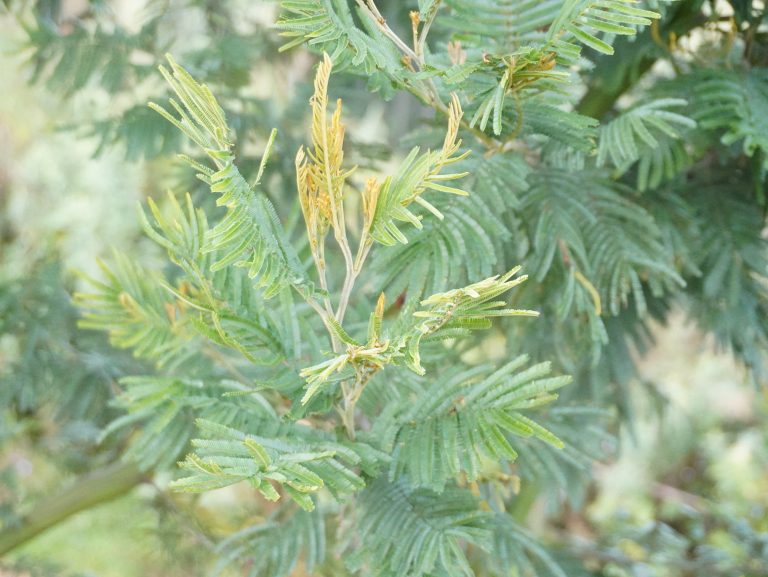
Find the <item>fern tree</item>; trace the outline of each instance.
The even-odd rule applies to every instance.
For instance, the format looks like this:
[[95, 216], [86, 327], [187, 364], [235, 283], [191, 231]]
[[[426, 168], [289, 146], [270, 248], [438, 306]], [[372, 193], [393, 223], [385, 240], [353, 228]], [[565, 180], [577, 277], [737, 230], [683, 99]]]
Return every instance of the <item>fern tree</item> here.
[[[310, 142], [298, 148], [291, 130], [269, 133], [265, 114], [255, 120], [262, 153], [251, 166], [239, 160], [247, 151], [231, 130], [238, 97], [209, 77], [220, 100], [171, 60], [165, 79], [175, 95], [146, 126], [176, 145], [173, 127], [195, 145], [184, 157], [217, 205], [174, 192], [141, 213], [147, 235], [166, 252], [173, 266], [159, 272], [118, 253], [80, 299], [85, 327], [106, 330], [115, 344], [156, 365], [155, 371], [125, 378], [115, 403], [125, 414], [105, 428], [105, 438], [135, 429], [126, 457], [150, 471], [182, 463], [175, 490], [199, 492], [247, 481], [266, 503], [262, 520], [219, 542], [219, 571], [233, 564], [253, 575], [289, 575], [300, 567], [317, 574], [444, 575], [591, 574], [568, 556], [597, 560], [563, 538], [558, 562], [522, 524], [538, 495], [547, 494], [550, 507], [583, 505], [590, 467], [609, 441], [603, 426], [618, 408], [619, 423], [632, 423], [635, 354], [649, 342], [649, 322], [680, 308], [763, 379], [764, 348], [768, 345], [765, 222], [766, 12], [761, 3], [710, 4], [705, 2], [424, 0], [407, 7], [364, 0], [284, 0], [277, 23], [284, 55], [305, 47], [319, 58], [310, 107], [287, 109], [298, 118], [308, 115]], [[402, 91], [435, 115], [426, 128], [404, 138], [399, 167], [387, 176], [345, 140], [342, 106], [327, 95], [335, 86], [361, 79], [384, 99]], [[29, 35], [37, 63], [57, 62], [40, 77], [67, 79], [53, 39]], [[476, 362], [483, 333], [505, 341], [505, 359], [495, 367]], [[109, 75], [92, 67], [82, 78], [104, 81]], [[668, 74], [647, 74], [662, 60], [672, 65]], [[688, 43], [686, 36], [704, 28], [708, 33]], [[344, 153], [366, 166], [354, 170]], [[50, 42], [53, 58], [39, 51]]]

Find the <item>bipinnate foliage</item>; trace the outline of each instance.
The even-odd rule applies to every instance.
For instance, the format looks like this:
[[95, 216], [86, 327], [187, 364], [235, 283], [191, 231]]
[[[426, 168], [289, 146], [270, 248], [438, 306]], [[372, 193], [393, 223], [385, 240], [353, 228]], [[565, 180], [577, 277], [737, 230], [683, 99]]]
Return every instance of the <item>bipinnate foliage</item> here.
[[[171, 194], [164, 210], [150, 200], [150, 214], [141, 213], [147, 235], [166, 251], [176, 270], [167, 275], [150, 272], [119, 253], [111, 266], [104, 265], [105, 280], [92, 280], [94, 292], [78, 296], [86, 311], [83, 326], [107, 330], [113, 343], [155, 363], [164, 376], [127, 377], [116, 403], [129, 411], [106, 430], [106, 434], [141, 420], [144, 428], [127, 455], [147, 467], [164, 464], [187, 449], [194, 422], [197, 431], [181, 467], [186, 474], [172, 484], [176, 490], [202, 492], [246, 481], [267, 500], [279, 501], [285, 523], [299, 522], [290, 502], [307, 511], [320, 510], [319, 517], [355, 511], [360, 542], [353, 538], [351, 570], [382, 575], [472, 574], [464, 547], [471, 542], [489, 549], [491, 516], [466, 484], [475, 485], [488, 474], [490, 463], [512, 463], [519, 457], [513, 439], [538, 439], [560, 449], [564, 444], [531, 413], [554, 400], [569, 377], [551, 377], [548, 363], [531, 365], [524, 355], [498, 369], [464, 366], [455, 356], [450, 367], [439, 368], [438, 358], [451, 358], [456, 344], [476, 331], [491, 328], [493, 318], [539, 314], [507, 305], [506, 295], [527, 279], [518, 269], [421, 298], [418, 310], [386, 315], [386, 294], [379, 293], [366, 324], [343, 322], [352, 299], [358, 313], [372, 291], [357, 288], [369, 254], [377, 243], [385, 251], [409, 241], [404, 224], [423, 229], [423, 220], [447, 218], [427, 198], [469, 193], [446, 182], [466, 177], [466, 173], [443, 170], [466, 157], [457, 134], [463, 114], [457, 96], [451, 99], [446, 137], [438, 151], [413, 149], [393, 176], [369, 177], [359, 191], [360, 225], [352, 237], [347, 214], [353, 169], [344, 165], [341, 101], [329, 115], [327, 91], [333, 63], [325, 54], [316, 74], [312, 110], [312, 147], [298, 150], [296, 159], [297, 195], [306, 226], [310, 261], [314, 263], [314, 280], [262, 188], [261, 177], [276, 133], [269, 138], [257, 178], [250, 185], [237, 169], [225, 116], [211, 92], [169, 57], [170, 70], [160, 69], [178, 97], [169, 101], [173, 111], [150, 105], [206, 152], [210, 166], [183, 156], [210, 188], [225, 213], [213, 227], [188, 196], [182, 204]], [[324, 551], [301, 552], [317, 546], [315, 530], [307, 529], [306, 539], [277, 558], [272, 554], [255, 565], [285, 574], [301, 554], [321, 558]], [[367, 389], [391, 376], [420, 383], [384, 402], [358, 403]], [[331, 235], [347, 271], [339, 287], [328, 273]], [[269, 532], [253, 529], [251, 539], [273, 538]], [[251, 543], [249, 549], [265, 551], [266, 544]], [[393, 540], [393, 530], [413, 533]], [[413, 212], [414, 203], [426, 212]]]
[[[142, 375], [125, 380], [114, 404], [128, 413], [105, 432], [137, 427], [128, 454], [149, 469], [182, 460], [178, 490], [199, 491], [247, 480], [269, 503], [266, 518], [221, 543], [221, 566], [240, 561], [251, 574], [287, 575], [300, 565], [318, 574], [445, 575], [558, 575], [567, 574], [517, 520], [525, 519], [527, 490], [565, 496], [575, 510], [584, 502], [591, 464], [611, 441], [604, 427], [616, 407], [623, 422], [632, 421], [636, 360], [649, 340], [648, 320], [664, 320], [680, 308], [762, 378], [768, 346], [768, 259], [764, 231], [768, 144], [764, 128], [768, 102], [763, 4], [605, 0], [420, 0], [411, 11], [372, 0], [284, 0], [278, 21], [286, 60], [301, 45], [320, 57], [309, 107], [259, 105], [232, 92], [254, 66], [251, 44], [276, 61], [277, 41], [262, 30], [246, 38], [233, 31], [183, 60], [213, 92], [171, 61], [165, 75], [173, 100], [155, 108], [169, 123], [142, 107], [126, 111], [122, 141], [151, 156], [176, 145], [180, 133], [194, 144], [185, 157], [218, 207], [206, 209], [195, 190], [152, 202], [141, 216], [147, 235], [167, 253], [172, 265], [158, 271], [117, 254], [86, 297], [84, 325], [108, 331], [113, 343], [156, 365], [160, 376]], [[385, 98], [404, 91], [437, 114], [412, 135], [396, 134], [394, 172], [383, 175], [344, 130], [341, 103], [328, 94], [356, 76]], [[74, 49], [75, 60], [61, 59], [61, 51], [81, 41], [109, 42], [109, 26], [84, 27], [68, 38], [31, 26], [32, 62], [52, 85], [79, 91], [91, 77], [116, 94], [108, 58], [128, 66], [125, 78], [155, 78], [125, 55], [134, 50], [158, 54], [156, 27], [111, 37], [112, 48], [90, 62]], [[476, 363], [478, 341], [488, 336], [507, 343], [497, 366]], [[671, 63], [669, 78], [644, 74], [659, 59]], [[699, 24], [708, 30], [695, 44], [678, 40]], [[238, 11], [205, 4], [226, 22]], [[310, 139], [291, 133], [306, 117]], [[345, 90], [345, 107], [355, 110], [354, 90]]]
[[[447, 175], [470, 171], [461, 187], [475, 193], [468, 197], [420, 195], [394, 222], [395, 230], [376, 229], [370, 236], [393, 242], [400, 230], [410, 241], [374, 255], [372, 266], [381, 274], [381, 286], [393, 299], [405, 294], [405, 307], [415, 310], [422, 295], [448, 290], [520, 264], [548, 288], [522, 287], [519, 298], [545, 313], [544, 323], [568, 321], [558, 329], [527, 334], [527, 323], [509, 325], [513, 338], [524, 337], [538, 358], [553, 350], [567, 371], [586, 371], [598, 398], [617, 390], [614, 375], [595, 367], [610, 346], [606, 324], [637, 304], [640, 324], [650, 298], [662, 307], [685, 292], [706, 305], [686, 310], [708, 330], [720, 322], [701, 312], [716, 308], [718, 299], [698, 294], [697, 250], [679, 244], [682, 221], [667, 219], [653, 199], [671, 194], [676, 202], [688, 203], [680, 185], [688, 178], [751, 191], [760, 207], [765, 204], [766, 154], [760, 128], [767, 105], [761, 7], [753, 2], [727, 2], [708, 12], [701, 0], [667, 3], [654, 0], [578, 0], [537, 2], [456, 0], [418, 2], [410, 15], [400, 6], [378, 6], [374, 0], [293, 0], [282, 3], [277, 27], [286, 39], [282, 59], [298, 46], [331, 54], [337, 71], [366, 78], [369, 88], [388, 98], [398, 91], [408, 92], [443, 115], [449, 116], [455, 94], [466, 113], [459, 124], [464, 139], [473, 138], [479, 152], [461, 161], [461, 170], [442, 171], [434, 185]], [[44, 81], [55, 91], [78, 91], [96, 84], [111, 94], [123, 94], [139, 82], [162, 103], [164, 95], [146, 63], [146, 54], [161, 55], [172, 9], [154, 1], [143, 28], [128, 32], [110, 12], [94, 7], [75, 18], [71, 35], [56, 29], [67, 26], [58, 3], [36, 0], [26, 30], [34, 81]], [[303, 114], [292, 100], [284, 109], [232, 92], [246, 82], [249, 71], [263, 64], [290, 65], [275, 54], [282, 40], [270, 36], [267, 27], [234, 25], [243, 15], [236, 2], [185, 4], [205, 21], [205, 48], [185, 53], [185, 61], [214, 87], [235, 129], [256, 132], [264, 142], [271, 126], [297, 126]], [[159, 122], [142, 103], [135, 103], [114, 118], [99, 120], [93, 130], [106, 142], [124, 142], [131, 156], [161, 154], [179, 146], [173, 125]], [[674, 77], [666, 82], [655, 76], [612, 106], [657, 59], [673, 64]], [[677, 39], [705, 23], [717, 29], [687, 57]], [[444, 222], [424, 218], [421, 228], [408, 232], [409, 213], [429, 209], [424, 200], [447, 217]], [[292, 177], [289, 161], [282, 154], [266, 175], [281, 179], [281, 194]], [[273, 260], [280, 251], [270, 239], [262, 255], [235, 255], [237, 239], [230, 239], [230, 257]], [[433, 146], [434, 156], [440, 148], [434, 132], [423, 131], [407, 142]], [[612, 232], [626, 229], [649, 232], [630, 244]], [[395, 181], [378, 196], [382, 207], [399, 195]], [[750, 366], [760, 372], [760, 345], [748, 353]], [[730, 36], [721, 24], [733, 17], [742, 30]], [[620, 319], [622, 338], [631, 338], [637, 326]], [[552, 218], [538, 204], [568, 206]], [[239, 146], [240, 168], [248, 175], [251, 161]], [[562, 170], [567, 175], [544, 190], [539, 185]], [[622, 201], [603, 212], [604, 192]], [[736, 179], [710, 178], [714, 159], [720, 171]], [[753, 334], [766, 332], [759, 317], [750, 323]], [[285, 129], [280, 143], [295, 142], [295, 135]], [[737, 352], [744, 347], [728, 337], [724, 344]], [[766, 295], [758, 284], [743, 285], [751, 292]], [[278, 192], [269, 197], [285, 216]], [[751, 269], [755, 279], [765, 275], [761, 269]], [[267, 283], [275, 279], [269, 274], [258, 277]], [[22, 3], [8, 2], [22, 14]], [[558, 343], [545, 338], [558, 332]], [[588, 90], [576, 105], [582, 86]], [[353, 142], [353, 154], [364, 148]]]
[[[767, 97], [762, 25], [766, 12], [756, 3], [731, 3], [741, 31], [730, 37], [723, 27], [692, 61], [683, 56], [675, 38], [701, 23], [728, 20], [731, 7], [723, 5], [709, 15], [696, 0], [672, 3], [620, 1], [514, 2], [451, 0], [421, 3], [410, 15], [413, 45], [404, 41], [373, 1], [350, 2], [285, 1], [280, 26], [295, 46], [301, 37], [308, 49], [332, 51], [346, 72], [366, 75], [371, 90], [410, 92], [430, 107], [446, 115], [451, 94], [458, 95], [467, 115], [461, 126], [486, 151], [463, 162], [471, 174], [466, 189], [478, 193], [439, 205], [442, 212], [458, 215], [444, 226], [428, 223], [395, 252], [380, 254], [375, 263], [389, 287], [406, 295], [406, 306], [418, 307], [411, 294], [461, 276], [467, 269], [492, 270], [500, 263], [521, 264], [545, 289], [521, 288], [519, 302], [543, 310], [548, 329], [531, 332], [523, 325], [508, 324], [511, 338], [522, 338], [539, 357], [555, 351], [562, 367], [583, 375], [596, 399], [607, 395], [625, 407], [625, 384], [634, 376], [627, 341], [637, 341], [648, 315], [665, 316], [672, 302], [681, 302], [689, 315], [745, 361], [759, 378], [764, 373], [765, 315], [738, 315], [743, 331], [735, 330], [728, 313], [721, 314], [725, 284], [730, 285], [732, 301], [757, 311], [766, 303], [764, 242], [753, 225], [749, 234], [732, 236], [730, 222], [764, 221], [767, 145], [762, 137]], [[705, 270], [697, 266], [714, 234], [736, 251], [720, 253], [722, 262], [742, 263], [724, 255], [750, 253], [744, 276], [715, 276], [702, 293]], [[630, 87], [655, 59], [670, 61], [676, 77], [664, 81], [654, 77], [610, 111], [624, 81]], [[714, 183], [728, 199], [714, 228], [698, 218], [710, 209], [709, 196], [691, 192]], [[571, 97], [580, 83], [589, 89], [576, 108]], [[602, 125], [579, 110], [597, 110], [606, 117]], [[623, 50], [621, 58], [608, 58], [615, 45]]]
[[[490, 128], [494, 135], [520, 130], [520, 114], [530, 96], [541, 90], [555, 89], [569, 78], [565, 68], [577, 60], [583, 46], [604, 54], [612, 54], [611, 40], [618, 35], [634, 35], [639, 27], [650, 25], [660, 14], [638, 6], [634, 0], [569, 0], [565, 2], [525, 3], [452, 0], [445, 3], [448, 13], [437, 17], [441, 1], [420, 2], [418, 11], [411, 12], [414, 42], [412, 49], [392, 31], [374, 2], [358, 0], [354, 10], [345, 2], [318, 0], [281, 1], [284, 12], [278, 23], [284, 36], [291, 39], [282, 49], [288, 49], [302, 43], [333, 54], [343, 67], [368, 76], [373, 87], [389, 91], [387, 83], [412, 92], [428, 104], [445, 109], [441, 101], [448, 91], [457, 90], [472, 104], [469, 127]], [[426, 38], [433, 24], [455, 33], [460, 38], [445, 55], [429, 54]], [[543, 109], [539, 106], [537, 112], [545, 123], [547, 114], [556, 117], [562, 131], [567, 124], [589, 122], [574, 116], [558, 115], [554, 105]], [[442, 87], [436, 86], [435, 80], [442, 80]]]

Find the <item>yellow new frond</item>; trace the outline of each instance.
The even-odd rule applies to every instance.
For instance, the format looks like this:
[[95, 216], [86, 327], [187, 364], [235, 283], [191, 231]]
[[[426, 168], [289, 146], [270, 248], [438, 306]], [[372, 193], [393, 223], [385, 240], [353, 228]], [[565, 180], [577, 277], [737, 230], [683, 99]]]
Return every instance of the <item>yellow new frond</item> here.
[[333, 65], [331, 59], [326, 52], [323, 56], [323, 61], [319, 63], [314, 80], [314, 93], [310, 100], [313, 107], [313, 114], [318, 115], [320, 112], [324, 114], [327, 107], [327, 93], [329, 80]]
[[314, 93], [310, 100], [310, 104], [312, 109], [312, 138], [315, 149], [315, 157], [313, 160], [317, 163], [321, 163], [325, 155], [325, 144], [327, 140], [327, 123], [326, 114], [328, 102], [327, 95], [329, 78], [332, 70], [332, 61], [328, 55], [324, 54], [323, 60], [318, 66], [314, 82]]
[[306, 158], [303, 147], [300, 147], [296, 154], [295, 164], [297, 188], [300, 204], [304, 217], [306, 223], [309, 224], [313, 210], [312, 205], [312, 190]]
[[442, 149], [442, 159], [447, 160], [457, 151], [461, 144], [461, 139], [457, 140], [458, 131], [463, 114], [463, 111], [458, 96], [452, 92], [449, 108], [448, 126]]
[[343, 196], [345, 181], [351, 171], [343, 171], [343, 147], [345, 130], [341, 120], [342, 110], [342, 100], [337, 100], [336, 109], [328, 122], [328, 84], [333, 65], [329, 56], [324, 53], [322, 62], [318, 65], [314, 85], [315, 91], [310, 101], [312, 109], [312, 131], [313, 149], [309, 154], [311, 164], [308, 168], [314, 199], [322, 207], [321, 211], [328, 219], [336, 232], [337, 236], [344, 236]]
[[328, 198], [323, 189], [317, 186], [317, 166], [309, 163], [303, 147], [298, 150], [295, 162], [297, 186], [300, 203], [313, 253], [327, 231], [330, 220], [330, 208]]
[[341, 121], [342, 111], [342, 99], [337, 99], [336, 108], [332, 117], [328, 140], [329, 146], [329, 161], [335, 176], [341, 174], [343, 161], [343, 145], [345, 133], [345, 128]]
[[362, 193], [364, 230], [367, 232], [369, 230], [374, 218], [376, 212], [376, 208], [382, 185], [373, 176], [366, 181], [365, 187]]

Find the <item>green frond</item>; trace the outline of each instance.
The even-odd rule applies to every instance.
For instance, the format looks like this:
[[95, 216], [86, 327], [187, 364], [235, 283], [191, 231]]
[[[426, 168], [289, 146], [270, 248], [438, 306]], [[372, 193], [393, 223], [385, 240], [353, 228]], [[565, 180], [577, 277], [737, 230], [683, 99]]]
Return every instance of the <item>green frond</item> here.
[[689, 153], [684, 140], [676, 138], [662, 137], [654, 148], [645, 147], [640, 151], [637, 166], [637, 176], [636, 185], [638, 190], [642, 192], [657, 188], [666, 182], [672, 181], [692, 167], [696, 158]]
[[276, 427], [278, 421], [264, 423], [256, 426], [262, 434], [248, 434], [213, 421], [198, 418], [197, 425], [206, 438], [191, 441], [197, 451], [188, 455], [180, 465], [189, 475], [174, 482], [174, 488], [181, 491], [200, 492], [247, 481], [269, 501], [281, 498], [274, 485], [278, 486], [303, 509], [312, 510], [315, 505], [312, 495], [325, 488], [334, 496], [352, 493], [360, 490], [366, 484], [355, 470], [358, 466], [369, 471], [379, 465], [370, 461], [371, 456], [379, 460], [386, 457], [359, 443], [338, 443], [330, 438], [296, 426], [287, 428], [289, 433]]
[[441, 206], [444, 220], [426, 219], [422, 228], [413, 232], [407, 245], [396, 245], [375, 255], [373, 267], [389, 295], [405, 294], [409, 302], [417, 302], [421, 295], [441, 292], [467, 282], [471, 279], [491, 276], [502, 264], [506, 244], [512, 237], [506, 219], [511, 207], [517, 205], [519, 192], [527, 188], [526, 178], [530, 168], [521, 156], [509, 153], [494, 155], [487, 159], [479, 159], [468, 168], [474, 177], [467, 188], [473, 192], [469, 197], [449, 197]]
[[[274, 296], [284, 287], [290, 285], [303, 294], [311, 294], [314, 289], [284, 231], [272, 204], [264, 194], [255, 191], [258, 181], [252, 186], [243, 178], [235, 163], [229, 129], [222, 109], [208, 88], [198, 83], [169, 56], [170, 72], [161, 67], [161, 72], [181, 102], [169, 101], [177, 116], [155, 104], [149, 105], [185, 134], [209, 156], [216, 168], [210, 168], [185, 157], [199, 173], [198, 177], [210, 186], [211, 192], [218, 195], [217, 205], [227, 207], [227, 214], [206, 236], [203, 251], [221, 253], [215, 267], [233, 265], [246, 268], [250, 278], [256, 279], [256, 286], [261, 287], [266, 297]], [[273, 131], [262, 158], [261, 176], [275, 135]]]
[[423, 489], [412, 489], [404, 479], [391, 484], [385, 479], [379, 479], [360, 493], [357, 518], [358, 530], [362, 545], [361, 550], [354, 553], [349, 562], [353, 569], [375, 577], [420, 577], [430, 575], [443, 575], [447, 577], [469, 577], [474, 575], [463, 548], [467, 543], [487, 550], [491, 534], [486, 527], [488, 515], [480, 510], [478, 500], [467, 490], [451, 487], [439, 494]]
[[547, 51], [558, 52], [558, 58], [567, 62], [573, 60], [574, 52], [578, 55], [579, 46], [573, 43], [582, 44], [603, 53], [612, 54], [611, 42], [616, 35], [634, 35], [639, 27], [647, 26], [660, 17], [658, 13], [640, 8], [635, 0], [602, 1], [586, 0], [546, 0], [541, 2], [508, 0], [447, 0], [448, 11], [438, 19], [438, 23], [452, 31], [470, 50], [483, 48], [490, 54], [510, 54], [521, 47], [538, 46]]
[[703, 129], [725, 129], [720, 141], [727, 146], [740, 142], [745, 155], [752, 156], [761, 151], [763, 162], [763, 174], [768, 169], [768, 71], [763, 68], [754, 68], [748, 72], [727, 71], [723, 70], [705, 76], [695, 89], [694, 115]]
[[547, 42], [556, 47], [559, 42], [577, 42], [605, 54], [614, 54], [610, 41], [615, 35], [635, 35], [638, 26], [650, 26], [653, 20], [660, 17], [659, 13], [637, 7], [637, 0], [566, 0], [555, 19], [548, 29]]
[[729, 196], [723, 192], [733, 186], [732, 175], [727, 175], [725, 182], [694, 183], [687, 191], [689, 202], [687, 214], [696, 225], [687, 230], [687, 245], [693, 247], [692, 257], [700, 274], [689, 279], [686, 303], [690, 315], [706, 330], [712, 332], [720, 345], [737, 353], [758, 377], [764, 377], [766, 373], [765, 352], [768, 342], [768, 243], [762, 234], [765, 224], [765, 218], [749, 199], [749, 184], [743, 181], [741, 196]]
[[545, 0], [540, 2], [512, 0], [446, 0], [447, 11], [441, 15], [436, 24], [450, 29], [466, 45], [473, 48], [489, 44], [491, 48], [488, 52], [499, 54], [509, 53], [521, 46], [543, 44], [545, 35], [541, 30], [554, 21], [562, 5], [562, 0]]
[[423, 228], [414, 232], [407, 244], [399, 244], [377, 254], [374, 261], [374, 268], [382, 280], [382, 287], [391, 295], [406, 294], [409, 299], [417, 300], [419, 295], [439, 292], [466, 282], [470, 278], [480, 278], [490, 276], [500, 265], [501, 241], [508, 239], [510, 235], [504, 223], [478, 193], [469, 197], [452, 200], [441, 211], [445, 217], [442, 221], [430, 219], [424, 222]]
[[145, 233], [159, 245], [167, 250], [170, 259], [183, 270], [184, 275], [176, 287], [165, 284], [167, 290], [188, 307], [193, 326], [204, 336], [214, 342], [238, 351], [254, 364], [272, 364], [284, 358], [286, 352], [281, 342], [276, 338], [277, 324], [258, 294], [250, 289], [249, 274], [243, 268], [226, 266], [227, 258], [214, 251], [207, 250], [207, 241], [211, 232], [204, 212], [193, 206], [190, 196], [186, 196], [184, 208], [170, 192], [163, 211], [150, 198], [149, 203], [152, 220], [142, 211], [141, 218]]
[[225, 397], [228, 392], [240, 391], [243, 386], [232, 381], [196, 380], [185, 378], [153, 376], [134, 376], [121, 379], [122, 392], [114, 399], [113, 405], [127, 412], [113, 421], [102, 432], [103, 439], [118, 431], [138, 427], [138, 432], [132, 438], [124, 457], [139, 463], [143, 468], [170, 467], [186, 451], [195, 432], [195, 417], [203, 416], [224, 424], [237, 425], [255, 415], [276, 418], [274, 411], [267, 401], [258, 394], [252, 393], [245, 399], [232, 400]]
[[[630, 165], [643, 158], [647, 164], [656, 159], [661, 160], [661, 165], [654, 172], [666, 167], [664, 161], [668, 156], [658, 157], [652, 154], [661, 148], [662, 144], [680, 140], [686, 129], [693, 129], [697, 123], [688, 117], [668, 109], [689, 105], [686, 100], [677, 98], [663, 98], [639, 105], [621, 113], [618, 117], [600, 127], [600, 135], [598, 144], [597, 165], [604, 166], [609, 160], [616, 167], [619, 174], [624, 173]], [[651, 171], [650, 165], [641, 169], [645, 172]], [[661, 178], [655, 177], [651, 181], [658, 182]], [[643, 181], [648, 182], [649, 176], [644, 176]], [[671, 148], [668, 143], [666, 149]]]
[[447, 132], [441, 149], [419, 155], [419, 147], [413, 148], [401, 165], [395, 175], [386, 178], [380, 189], [371, 226], [371, 237], [382, 244], [390, 246], [399, 242], [405, 244], [408, 240], [398, 227], [397, 222], [408, 222], [418, 229], [422, 228], [421, 218], [407, 208], [415, 201], [442, 221], [444, 217], [441, 212], [421, 196], [429, 190], [465, 196], [469, 193], [461, 189], [443, 184], [467, 176], [466, 172], [442, 174], [443, 168], [460, 161], [468, 156], [470, 151], [457, 154], [462, 140], [457, 139], [462, 113], [458, 98], [454, 95], [451, 102]]
[[169, 155], [181, 145], [181, 135], [175, 127], [167, 123], [158, 123], [156, 114], [148, 108], [144, 102], [130, 107], [115, 115], [95, 120], [92, 125], [83, 127], [77, 131], [89, 138], [93, 137], [97, 142], [95, 154], [99, 155], [115, 149], [124, 149], [125, 157], [129, 162]]
[[521, 456], [517, 463], [517, 469], [523, 483], [535, 484], [545, 490], [565, 496], [575, 507], [581, 506], [589, 489], [587, 472], [591, 470], [595, 462], [604, 461], [612, 456], [617, 442], [607, 429], [616, 418], [611, 411], [592, 406], [564, 404], [562, 398], [559, 403], [538, 413], [536, 417], [539, 424], [558, 438], [565, 439], [563, 447], [559, 448], [549, 443], [540, 443], [536, 437], [512, 437], [509, 442]]
[[316, 52], [330, 54], [335, 64], [342, 69], [348, 66], [358, 68], [369, 74], [382, 70], [391, 75], [395, 75], [405, 70], [396, 49], [378, 33], [375, 26], [370, 25], [361, 30], [356, 24], [355, 20], [358, 16], [365, 26], [368, 17], [356, 10], [354, 14], [345, 0], [280, 0], [282, 11], [277, 24], [282, 36], [290, 39], [280, 50], [287, 50], [303, 43]]
[[493, 555], [483, 556], [482, 559], [489, 568], [490, 574], [499, 577], [517, 574], [539, 577], [569, 577], [564, 569], [547, 549], [531, 535], [525, 527], [517, 523], [510, 515], [503, 513], [496, 513], [490, 521], [490, 527], [492, 531], [492, 547]]
[[94, 292], [82, 292], [75, 295], [76, 302], [84, 311], [80, 326], [89, 329], [101, 330], [108, 333], [113, 346], [132, 350], [135, 356], [153, 361], [160, 367], [173, 367], [188, 361], [196, 355], [199, 349], [199, 344], [185, 314], [184, 304], [163, 288], [169, 283], [158, 274], [143, 267], [119, 253], [114, 253], [112, 268], [101, 262], [101, 268], [105, 277], [103, 281], [91, 278], [85, 278]]
[[470, 482], [479, 479], [487, 463], [512, 462], [519, 456], [507, 438], [516, 436], [537, 438], [562, 449], [564, 442], [524, 414], [527, 410], [552, 402], [558, 397], [552, 392], [569, 383], [571, 377], [551, 377], [549, 362], [523, 368], [528, 362], [527, 356], [520, 356], [492, 373], [487, 366], [433, 376], [432, 382], [404, 408], [404, 412], [395, 419], [391, 429], [393, 452], [393, 461], [390, 471], [390, 480], [405, 475], [416, 486], [442, 491], [448, 483], [459, 479], [462, 472]]
[[50, 89], [68, 95], [78, 92], [95, 83], [111, 93], [116, 93], [142, 80], [147, 75], [147, 67], [137, 63], [131, 58], [135, 51], [153, 54], [156, 50], [158, 18], [150, 18], [134, 33], [114, 22], [74, 22], [73, 29], [66, 34], [62, 33], [50, 18], [36, 15], [35, 23], [24, 26], [27, 37], [24, 48], [29, 52], [29, 61], [32, 66], [32, 82], [44, 81]]
[[287, 577], [293, 574], [300, 562], [304, 571], [309, 574], [313, 573], [317, 565], [322, 563], [326, 555], [326, 534], [325, 515], [319, 508], [312, 511], [299, 510], [288, 512], [279, 509], [266, 520], [248, 527], [229, 536], [217, 544], [216, 548], [219, 558], [213, 571], [213, 577], [218, 576], [230, 566], [241, 567], [245, 577], [258, 577], [264, 575], [272, 577]]
[[[115, 414], [105, 409], [113, 392], [114, 380], [124, 374], [145, 369], [145, 363], [133, 359], [126, 351], [116, 350], [110, 346], [106, 334], [78, 330], [78, 322], [81, 316], [69, 293], [69, 278], [61, 261], [51, 255], [31, 265], [23, 277], [10, 279], [4, 274], [0, 280], [0, 334], [4, 340], [3, 369], [0, 373], [0, 405], [6, 408], [5, 416], [0, 416], [0, 438], [8, 442], [6, 435], [21, 432], [16, 415], [34, 415], [41, 411], [50, 412], [54, 422], [63, 428], [74, 423], [91, 423], [97, 427], [109, 421]], [[76, 443], [83, 443], [84, 439], [78, 436]]]
[[577, 177], [571, 174], [548, 169], [534, 174], [528, 179], [531, 184], [522, 201], [521, 216], [529, 228], [533, 251], [528, 262], [529, 270], [542, 281], [553, 267], [562, 271], [568, 279], [568, 289], [561, 294], [563, 315], [568, 314], [576, 291], [583, 291], [599, 314], [604, 310], [615, 316], [632, 299], [641, 315], [645, 310], [645, 299], [642, 284], [648, 282], [655, 294], [681, 286], [683, 281], [671, 262], [671, 256], [660, 241], [660, 233], [651, 216], [640, 206], [632, 201], [612, 184], [582, 174]]
[[587, 153], [592, 153], [596, 143], [598, 120], [572, 112], [566, 112], [554, 104], [538, 99], [531, 99], [523, 102], [520, 111], [508, 106], [504, 114], [510, 118], [504, 121], [513, 127], [521, 126], [520, 133], [535, 136], [540, 135], [545, 136], [570, 148]]

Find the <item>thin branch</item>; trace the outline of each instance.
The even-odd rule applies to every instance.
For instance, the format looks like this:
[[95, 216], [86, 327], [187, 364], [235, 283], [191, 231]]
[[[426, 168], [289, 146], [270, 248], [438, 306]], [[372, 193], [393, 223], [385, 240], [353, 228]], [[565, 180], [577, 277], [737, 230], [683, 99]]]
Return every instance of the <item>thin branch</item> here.
[[372, 20], [383, 34], [391, 40], [405, 56], [411, 60], [414, 65], [420, 69], [420, 62], [415, 52], [404, 42], [397, 35], [388, 25], [385, 19], [378, 9], [373, 0], [355, 0], [358, 5]]
[[298, 292], [310, 306], [320, 317], [325, 327], [331, 338], [334, 352], [338, 352], [340, 344], [336, 335], [329, 322], [330, 315], [312, 296], [304, 294], [303, 292]]
[[335, 316], [338, 322], [342, 324], [354, 284], [361, 271], [366, 258], [369, 253], [373, 243], [369, 236], [364, 235], [360, 242], [358, 249], [352, 268], [351, 274], [347, 274], [341, 293], [339, 305]]
[[367, 368], [362, 366], [357, 372], [355, 381], [351, 388], [346, 383], [342, 383], [342, 387], [344, 402], [344, 409], [339, 411], [342, 418], [342, 422], [349, 438], [354, 440], [355, 436], [355, 415], [356, 405], [360, 398], [367, 384], [381, 369], [378, 367]]
[[422, 65], [424, 62], [424, 55], [427, 36], [431, 26], [435, 19], [440, 4], [440, 0], [437, 0], [433, 5], [430, 11], [427, 15], [426, 19], [416, 42], [415, 47], [415, 52], [418, 60]]
[[333, 314], [326, 273], [325, 242], [319, 243], [317, 255], [313, 249], [312, 253], [315, 258], [315, 263], [321, 287], [326, 293], [323, 299], [326, 311], [329, 316]]

